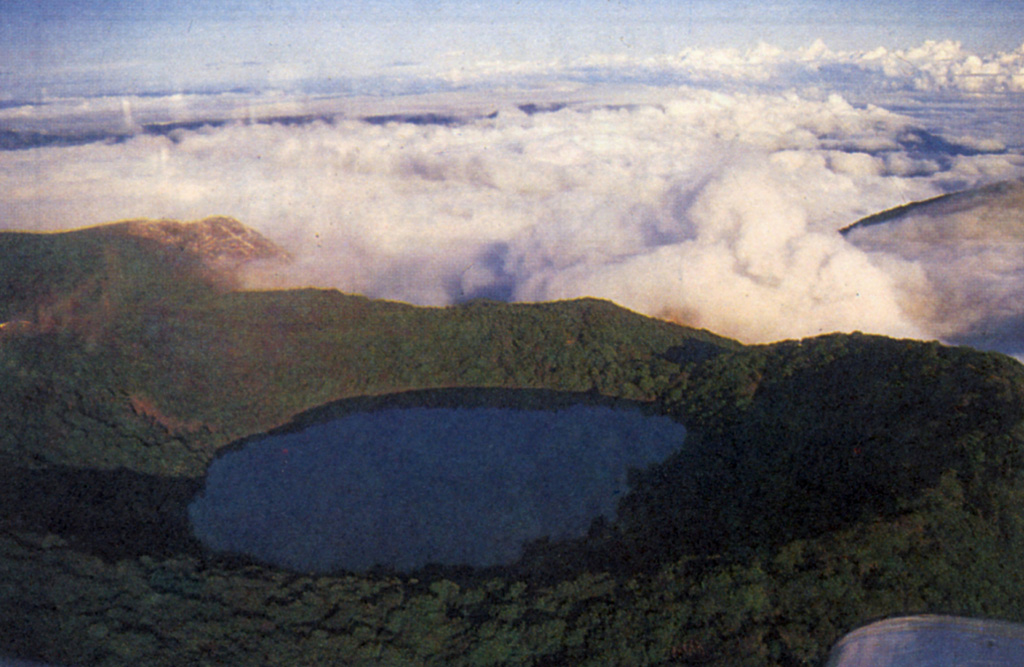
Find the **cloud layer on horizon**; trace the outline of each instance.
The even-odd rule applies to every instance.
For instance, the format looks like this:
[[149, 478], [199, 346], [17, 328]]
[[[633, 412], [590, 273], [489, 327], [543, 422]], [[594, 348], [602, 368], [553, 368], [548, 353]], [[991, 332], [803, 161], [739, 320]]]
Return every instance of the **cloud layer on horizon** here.
[[819, 84], [831, 89], [918, 92], [995, 93], [1024, 92], [1024, 44], [1012, 51], [980, 53], [969, 50], [956, 40], [929, 40], [913, 48], [889, 49], [884, 47], [862, 50], [833, 50], [820, 38], [803, 48], [783, 49], [764, 42], [748, 48], [711, 48], [689, 47], [671, 54], [636, 56], [628, 53], [606, 54], [538, 61], [482, 61], [449, 69], [441, 75], [441, 79], [463, 85], [503, 77], [517, 81], [561, 78], [588, 81], [637, 81], [694, 85], [759, 84], [776, 88]]
[[86, 117], [105, 111], [119, 117], [126, 102], [141, 110], [159, 108], [175, 117], [203, 117], [203, 104], [214, 103], [214, 110], [233, 100], [236, 107], [245, 108], [254, 96], [263, 98], [261, 103], [292, 113], [302, 105], [296, 101], [334, 95], [404, 95], [434, 91], [545, 89], [553, 86], [632, 83], [654, 86], [681, 86], [778, 91], [809, 88], [837, 92], [851, 99], [896, 93], [943, 94], [962, 95], [1024, 93], [1024, 43], [1012, 50], [987, 53], [972, 51], [956, 40], [930, 40], [911, 48], [875, 48], [856, 50], [833, 50], [820, 38], [800, 48], [785, 49], [763, 42], [747, 48], [692, 46], [666, 53], [626, 52], [555, 56], [542, 59], [454, 59], [450, 62], [399, 62], [374, 75], [297, 76], [290, 80], [220, 89], [215, 87], [174, 92], [117, 95], [108, 91], [102, 96], [46, 96], [30, 101], [0, 94], [0, 128], [36, 118], [53, 122], [80, 114]]
[[921, 302], [941, 297], [923, 258], [864, 251], [838, 234], [837, 230], [879, 210], [963, 188], [1024, 175], [1024, 159], [990, 136], [937, 135], [914, 119], [817, 90], [791, 91], [663, 86], [630, 104], [578, 104], [545, 113], [528, 113], [515, 104], [449, 124], [376, 123], [339, 119], [294, 125], [237, 123], [175, 130], [164, 135], [136, 135], [118, 142], [0, 152], [0, 187], [5, 228], [56, 230], [134, 217], [196, 219], [215, 214], [231, 215], [280, 243], [298, 258], [294, 264], [252, 277], [254, 285], [291, 286], [314, 285], [421, 304], [443, 305], [481, 296], [526, 301], [587, 296], [604, 297], [641, 312], [707, 328], [748, 341], [766, 341], [844, 329], [926, 338], [951, 335], [957, 324]]

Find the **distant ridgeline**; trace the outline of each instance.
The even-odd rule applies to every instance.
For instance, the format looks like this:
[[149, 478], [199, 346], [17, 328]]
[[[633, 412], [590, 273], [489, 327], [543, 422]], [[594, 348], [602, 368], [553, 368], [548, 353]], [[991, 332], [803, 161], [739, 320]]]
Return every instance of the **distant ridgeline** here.
[[[276, 254], [233, 220], [203, 223], [135, 222], [57, 234], [0, 233], [0, 453], [7, 481], [0, 488], [0, 654], [66, 664], [328, 663], [345, 660], [395, 664], [668, 664], [775, 665], [820, 664], [838, 637], [869, 621], [890, 615], [938, 612], [1022, 621], [1024, 581], [1024, 368], [1008, 356], [852, 333], [753, 347], [637, 314], [594, 298], [534, 305], [477, 301], [449, 308], [421, 308], [322, 290], [251, 292], [231, 290], [231, 262], [209, 262], [218, 234], [232, 247]], [[535, 540], [514, 565], [491, 568], [430, 567], [407, 576], [384, 571], [310, 576], [204, 550], [189, 531], [187, 509], [219, 449], [286, 424], [320, 419], [318, 415], [394, 405], [471, 404], [482, 394], [508, 408], [624, 401], [686, 425], [686, 445], [666, 460], [633, 473], [614, 520], [595, 522], [586, 536], [569, 540]]]

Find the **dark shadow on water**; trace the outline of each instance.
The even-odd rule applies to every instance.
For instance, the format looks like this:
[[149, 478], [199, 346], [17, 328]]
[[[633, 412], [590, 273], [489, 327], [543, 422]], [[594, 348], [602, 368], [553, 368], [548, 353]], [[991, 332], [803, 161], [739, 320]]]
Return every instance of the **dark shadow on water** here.
[[351, 570], [384, 576], [415, 573], [452, 577], [519, 572], [547, 576], [623, 565], [634, 559], [624, 552], [613, 524], [617, 502], [628, 493], [628, 470], [660, 462], [683, 445], [686, 430], [652, 405], [597, 395], [536, 390], [460, 388], [347, 399], [303, 413], [286, 426], [242, 440], [221, 451], [208, 471], [205, 488], [189, 509], [197, 533], [215, 553], [247, 553], [276, 567], [327, 574]]
[[[52, 534], [60, 537], [66, 547], [113, 562], [145, 556], [158, 557], [192, 556], [210, 565], [230, 569], [269, 567], [303, 573], [309, 570], [267, 565], [265, 561], [240, 553], [210, 551], [194, 536], [187, 507], [205, 487], [206, 478], [176, 478], [148, 475], [125, 470], [100, 470], [62, 466], [27, 468], [2, 460], [7, 480], [0, 487], [0, 531], [16, 537], [20, 533]], [[361, 576], [432, 580], [447, 578], [466, 581], [505, 575], [531, 581], [553, 581], [585, 570], [602, 571], [633, 569], [650, 564], [650, 559], [636, 553], [636, 544], [621, 540], [613, 520], [598, 516], [577, 537], [556, 539], [542, 536], [525, 542], [522, 557], [516, 562], [484, 567], [430, 564], [401, 572], [382, 565], [361, 572]], [[556, 411], [579, 406], [603, 407], [665, 417], [659, 405], [587, 393], [575, 393], [536, 389], [453, 388], [437, 390], [421, 390], [342, 400], [298, 414], [292, 422], [269, 433], [291, 433], [352, 414], [407, 408], [496, 408], [527, 411]], [[231, 444], [218, 452], [218, 458], [267, 436], [259, 433]], [[337, 569], [319, 574], [345, 574], [351, 571]]]

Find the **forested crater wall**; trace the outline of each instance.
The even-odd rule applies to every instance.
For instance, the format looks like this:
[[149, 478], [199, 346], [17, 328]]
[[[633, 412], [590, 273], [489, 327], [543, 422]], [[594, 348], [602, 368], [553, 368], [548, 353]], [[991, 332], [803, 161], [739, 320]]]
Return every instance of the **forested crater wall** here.
[[[820, 662], [837, 637], [868, 620], [891, 614], [937, 611], [1018, 619], [1024, 537], [1019, 509], [1024, 497], [1024, 368], [1008, 356], [852, 333], [754, 347], [638, 315], [601, 300], [516, 305], [481, 301], [450, 308], [419, 308], [323, 290], [230, 293], [198, 280], [180, 282], [181, 272], [133, 241], [114, 240], [97, 256], [86, 252], [102, 239], [55, 235], [49, 238], [5, 238], [26, 269], [0, 290], [5, 313], [53, 314], [47, 327], [3, 331], [0, 349], [0, 456], [5, 468], [0, 525], [0, 649], [5, 654], [66, 664], [246, 663], [270, 655], [284, 662], [329, 662], [340, 657], [415, 663], [476, 664], [615, 662], [734, 664], [740, 654], [760, 665]], [[236, 454], [259, 434], [293, 434], [357, 413], [403, 408], [568, 409], [575, 405], [622, 407], [671, 419], [687, 428], [682, 448], [628, 476], [612, 520], [593, 521], [582, 536], [531, 540], [516, 563], [472, 570], [428, 567], [401, 576], [378, 570], [356, 575], [314, 575], [215, 553], [192, 536], [187, 507], [201, 490], [210, 462]], [[75, 247], [93, 262], [63, 261]], [[31, 267], [67, 265], [61, 276]], [[24, 295], [42, 295], [38, 312]]]

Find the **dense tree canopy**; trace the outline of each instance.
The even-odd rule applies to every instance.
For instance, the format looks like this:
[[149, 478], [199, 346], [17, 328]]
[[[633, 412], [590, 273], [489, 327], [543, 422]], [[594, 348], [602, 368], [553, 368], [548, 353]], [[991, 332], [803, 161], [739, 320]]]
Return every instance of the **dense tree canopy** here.
[[[323, 290], [235, 291], [181, 254], [102, 229], [54, 235], [0, 234], [5, 269], [0, 282], [0, 446], [8, 482], [0, 491], [0, 652], [75, 664], [374, 661], [390, 664], [816, 664], [840, 634], [878, 617], [907, 612], [951, 612], [1022, 620], [1024, 366], [1004, 356], [936, 344], [847, 333], [753, 347], [636, 314], [601, 300], [516, 305], [481, 300], [447, 308], [419, 308]], [[184, 508], [217, 451], [242, 437], [344, 411], [382, 405], [491, 401], [510, 406], [627, 400], [687, 425], [686, 446], [669, 460], [635, 472], [615, 522], [596, 522], [585, 539], [531, 543], [517, 566], [483, 571], [434, 568], [401, 579], [388, 572], [313, 577], [204, 552], [189, 534]]]

